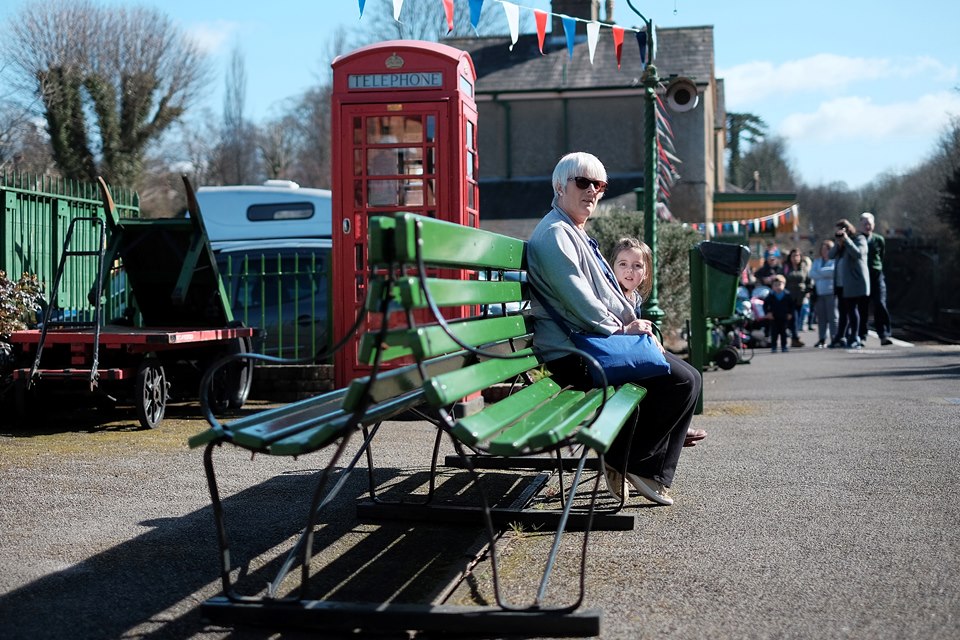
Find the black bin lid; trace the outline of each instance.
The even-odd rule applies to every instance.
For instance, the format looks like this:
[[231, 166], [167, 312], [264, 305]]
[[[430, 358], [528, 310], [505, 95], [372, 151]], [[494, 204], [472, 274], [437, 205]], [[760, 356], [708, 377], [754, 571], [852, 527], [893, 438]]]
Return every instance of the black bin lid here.
[[704, 241], [698, 244], [698, 248], [705, 263], [709, 266], [723, 273], [731, 275], [739, 275], [747, 265], [750, 255], [750, 249], [742, 245], [708, 241]]

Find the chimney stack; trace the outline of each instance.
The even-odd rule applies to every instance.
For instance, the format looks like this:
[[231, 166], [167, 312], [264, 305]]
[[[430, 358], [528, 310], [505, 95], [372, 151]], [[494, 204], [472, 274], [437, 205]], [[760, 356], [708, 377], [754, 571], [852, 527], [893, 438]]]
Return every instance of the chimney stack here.
[[[551, 11], [554, 15], [552, 23], [552, 36], [564, 36], [562, 20], [558, 15], [564, 15], [585, 20], [599, 20], [600, 0], [552, 0]], [[608, 17], [612, 17], [612, 10], [613, 0], [607, 0]], [[585, 27], [579, 26], [578, 33], [585, 33]]]

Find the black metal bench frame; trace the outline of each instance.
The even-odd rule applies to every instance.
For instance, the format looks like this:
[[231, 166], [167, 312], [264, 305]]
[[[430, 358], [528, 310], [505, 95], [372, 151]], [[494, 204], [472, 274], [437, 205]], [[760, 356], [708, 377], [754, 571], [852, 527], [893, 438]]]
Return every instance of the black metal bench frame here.
[[[504, 443], [476, 441], [465, 425], [470, 418], [457, 417], [450, 408], [463, 394], [455, 373], [464, 366], [490, 373], [501, 383], [541, 365], [530, 349], [531, 336], [527, 317], [506, 337], [491, 324], [445, 321], [438, 298], [456, 300], [430, 272], [454, 267], [501, 273], [504, 266], [491, 256], [487, 266], [484, 250], [492, 255], [501, 239], [516, 245], [520, 241], [409, 214], [398, 214], [393, 218], [371, 219], [369, 296], [365, 311], [380, 313], [380, 329], [365, 334], [360, 353], [373, 364], [371, 376], [353, 381], [349, 387], [222, 425], [204, 408], [211, 428], [191, 439], [191, 447], [205, 445], [204, 463], [217, 529], [224, 596], [205, 602], [203, 612], [210, 620], [325, 629], [422, 630], [566, 636], [599, 634], [600, 611], [580, 610], [585, 594], [586, 556], [590, 531], [599, 520], [609, 529], [632, 529], [634, 517], [620, 514], [624, 501], [601, 513], [596, 512], [601, 473], [596, 474], [587, 508], [575, 507], [575, 496], [592, 450], [601, 454], [632, 414], [646, 392], [638, 387], [604, 388], [585, 393], [550, 389], [550, 381], [525, 387], [544, 395], [534, 411], [507, 417], [499, 434], [523, 433], [516, 418], [533, 421], [538, 445], [521, 444], [515, 452], [504, 454]], [[334, 500], [363, 455], [367, 459], [370, 502], [358, 506], [358, 517], [482, 521], [488, 537], [496, 606], [463, 608], [440, 605], [360, 604], [305, 600], [314, 535], [320, 512]], [[318, 475], [305, 528], [262, 598], [236, 594], [231, 577], [230, 546], [213, 461], [213, 449], [225, 442], [270, 455], [300, 455], [336, 444], [330, 462]], [[386, 502], [377, 495], [371, 446], [383, 421], [405, 411], [415, 411], [439, 428], [433, 446], [428, 494], [416, 502]], [[568, 496], [561, 481], [561, 511], [492, 508], [473, 459], [496, 455], [512, 459], [547, 453], [558, 471], [572, 466], [574, 472]], [[515, 605], [504, 600], [499, 585], [496, 550], [498, 533], [507, 521], [554, 527], [556, 534], [532, 605]], [[439, 452], [444, 434], [450, 436], [463, 468], [467, 469], [480, 494], [481, 508], [432, 505]], [[551, 607], [543, 603], [565, 529], [583, 529], [578, 596], [572, 603]], [[464, 234], [483, 246], [471, 261], [425, 249], [442, 237], [454, 244]], [[357, 430], [364, 434], [361, 446], [330, 487], [332, 474]], [[508, 294], [500, 303], [530, 299], [519, 283], [511, 292], [460, 303], [485, 306]], [[300, 585], [288, 596], [279, 597], [282, 581], [299, 563]], [[383, 372], [383, 360], [399, 356], [414, 356], [415, 364]], [[546, 419], [536, 411], [556, 411], [563, 425], [544, 433]], [[406, 326], [392, 327], [386, 318], [398, 305], [403, 306]], [[265, 356], [242, 354], [222, 360], [223, 364], [242, 358], [278, 361]], [[425, 309], [432, 324], [427, 328], [414, 317]], [[510, 257], [511, 268], [523, 269], [524, 256]], [[574, 460], [560, 455], [572, 446], [581, 450]], [[515, 362], [504, 375], [493, 361]], [[360, 332], [365, 313], [361, 313], [351, 332]], [[480, 324], [479, 338], [462, 337]], [[419, 411], [428, 405], [436, 415]], [[452, 397], [443, 392], [452, 385]]]

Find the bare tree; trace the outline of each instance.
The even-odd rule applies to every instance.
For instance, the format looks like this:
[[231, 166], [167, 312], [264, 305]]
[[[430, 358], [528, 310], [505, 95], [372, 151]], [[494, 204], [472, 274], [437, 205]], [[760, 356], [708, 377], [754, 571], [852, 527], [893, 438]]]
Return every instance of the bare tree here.
[[[299, 126], [292, 114], [265, 124], [261, 129], [259, 139], [260, 150], [268, 179], [293, 179], [299, 181], [303, 179], [292, 173], [295, 163], [299, 138], [298, 133]], [[308, 183], [312, 185], [318, 183]]]
[[794, 191], [799, 183], [798, 179], [787, 156], [787, 147], [786, 142], [782, 137], [772, 136], [751, 146], [750, 150], [742, 155], [741, 164], [744, 175], [750, 175], [759, 174], [763, 191]]
[[235, 46], [232, 52], [226, 80], [221, 141], [218, 150], [220, 171], [218, 176], [220, 184], [248, 184], [256, 179], [258, 171], [257, 147], [256, 143], [257, 133], [256, 126], [245, 118], [246, 86], [246, 73], [243, 55], [239, 46]]
[[209, 74], [208, 62], [195, 43], [178, 29], [171, 20], [157, 10], [141, 7], [104, 7], [87, 0], [57, 0], [28, 4], [10, 19], [9, 37], [3, 39], [4, 54], [19, 80], [18, 88], [40, 99], [55, 160], [64, 178], [92, 180], [100, 174], [113, 183], [134, 186], [141, 175], [146, 149], [198, 99]]
[[307, 91], [293, 101], [286, 112], [281, 116], [264, 126], [261, 138], [261, 150], [268, 175], [272, 178], [282, 178], [294, 180], [304, 186], [329, 188], [331, 181], [331, 85], [322, 84]]

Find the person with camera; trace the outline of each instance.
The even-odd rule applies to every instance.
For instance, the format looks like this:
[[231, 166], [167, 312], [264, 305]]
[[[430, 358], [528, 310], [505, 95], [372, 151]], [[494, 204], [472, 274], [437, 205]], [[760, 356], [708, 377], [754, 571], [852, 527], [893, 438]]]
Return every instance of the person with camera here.
[[870, 284], [867, 260], [868, 256], [868, 244], [865, 236], [857, 233], [856, 228], [846, 219], [840, 219], [835, 226], [835, 235], [836, 245], [829, 251], [829, 257], [836, 259], [835, 278], [835, 292], [839, 308], [839, 322], [836, 335], [829, 348], [862, 348], [859, 336], [860, 316], [859, 311], [865, 299], [869, 300]]

